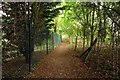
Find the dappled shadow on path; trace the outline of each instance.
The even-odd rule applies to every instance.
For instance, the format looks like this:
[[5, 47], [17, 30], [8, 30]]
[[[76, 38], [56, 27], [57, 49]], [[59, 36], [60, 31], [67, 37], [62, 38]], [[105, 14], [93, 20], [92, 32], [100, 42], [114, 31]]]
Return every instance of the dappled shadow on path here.
[[75, 55], [76, 53], [69, 44], [63, 43], [61, 43], [55, 50], [46, 56], [46, 59], [45, 57], [39, 65], [38, 63], [37, 69], [34, 70], [31, 74], [26, 77], [29, 78], [102, 78], [100, 77], [103, 76], [98, 73], [92, 70], [90, 69], [92, 68], [89, 68], [78, 58], [72, 55]]

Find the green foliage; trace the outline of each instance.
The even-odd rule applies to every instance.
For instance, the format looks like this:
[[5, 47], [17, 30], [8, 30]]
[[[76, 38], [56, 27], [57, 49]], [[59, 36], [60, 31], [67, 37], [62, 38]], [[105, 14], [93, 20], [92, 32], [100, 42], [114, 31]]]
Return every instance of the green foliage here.
[[[11, 2], [12, 3], [7, 2], [3, 2], [2, 5], [2, 9], [5, 14], [5, 15], [2, 16], [2, 26], [3, 34], [4, 34], [2, 38], [3, 38], [2, 42], [3, 48], [3, 54], [5, 54], [9, 52], [10, 51], [15, 50], [24, 55], [26, 59], [28, 59], [29, 45], [29, 31], [30, 32], [31, 32], [30, 34], [31, 48], [31, 53], [33, 53], [34, 47], [34, 45], [41, 45], [42, 43], [46, 38], [46, 36], [50, 37], [49, 33], [51, 32], [48, 30], [54, 26], [54, 18], [59, 14], [59, 10], [63, 9], [62, 8], [62, 7], [57, 8], [56, 6], [60, 3], [48, 2], [50, 3], [42, 2], [38, 2], [40, 3], [35, 2], [31, 2], [28, 6], [28, 2], [15, 2], [17, 3]], [[30, 31], [28, 30], [30, 26]]]

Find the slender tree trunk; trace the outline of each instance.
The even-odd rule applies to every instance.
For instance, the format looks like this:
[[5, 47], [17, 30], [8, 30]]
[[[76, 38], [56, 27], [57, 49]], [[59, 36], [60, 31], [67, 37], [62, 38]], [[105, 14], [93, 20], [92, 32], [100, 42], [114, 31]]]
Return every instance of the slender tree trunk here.
[[84, 34], [83, 43], [83, 52], [85, 48], [85, 36]]
[[87, 39], [87, 46], [89, 46], [89, 39]]
[[61, 43], [62, 41], [62, 35], [60, 35]]
[[101, 18], [100, 7], [101, 3], [98, 3], [99, 6], [97, 12], [98, 10], [98, 15], [99, 19], [97, 20], [99, 21], [98, 28], [99, 26], [98, 35], [98, 39], [97, 50], [98, 50], [97, 53], [98, 51], [97, 56], [97, 70], [99, 70], [100, 60], [100, 28], [102, 23]]
[[47, 28], [46, 29], [46, 54], [48, 54], [48, 40], [49, 32]]
[[111, 36], [111, 40], [112, 46], [112, 50], [114, 50], [114, 24], [112, 22], [111, 34], [112, 32]]
[[94, 35], [94, 24], [93, 26], [94, 22], [94, 13], [95, 11], [93, 7], [92, 17], [92, 21], [91, 30], [91, 41], [90, 45], [94, 44], [93, 43]]
[[113, 62], [113, 76], [115, 79], [116, 75], [116, 56], [115, 43], [115, 25], [112, 21], [112, 34], [111, 38], [112, 44], [112, 50]]
[[[77, 48], [77, 40], [78, 40], [78, 29], [77, 29], [77, 34], [75, 39], [75, 48], [74, 49], [76, 51]], [[77, 27], [78, 28], [78, 27]]]
[[30, 8], [29, 10], [30, 5], [28, 1], [28, 23], [29, 35], [29, 72], [31, 72], [31, 26], [30, 23], [31, 25], [30, 16]]
[[78, 34], [75, 39], [75, 46], [74, 50], [76, 51], [77, 47], [77, 44]]
[[119, 72], [118, 73], [119, 69], [118, 67], [119, 65], [118, 66], [119, 62], [118, 64], [119, 58], [119, 31], [118, 29], [118, 34], [116, 40], [116, 56], [115, 54], [116, 58], [116, 62], [115, 60], [116, 64], [116, 70], [115, 75], [116, 73], [115, 78], [116, 78], [120, 77], [118, 76]]
[[52, 48], [54, 51], [54, 32], [52, 32]]
[[[104, 29], [103, 33], [104, 31], [103, 35], [104, 33], [103, 38], [103, 42], [105, 42], [106, 38], [105, 40], [106, 36], [106, 11], [105, 8], [103, 13], [104, 21]], [[105, 2], [104, 5], [105, 7]]]
[[[87, 34], [87, 46], [89, 46], [89, 38]], [[86, 16], [87, 24], [88, 22], [89, 14], [87, 14]], [[85, 25], [88, 26], [88, 25], [89, 24]], [[87, 10], [88, 12], [88, 9]], [[84, 34], [85, 36], [85, 33]]]

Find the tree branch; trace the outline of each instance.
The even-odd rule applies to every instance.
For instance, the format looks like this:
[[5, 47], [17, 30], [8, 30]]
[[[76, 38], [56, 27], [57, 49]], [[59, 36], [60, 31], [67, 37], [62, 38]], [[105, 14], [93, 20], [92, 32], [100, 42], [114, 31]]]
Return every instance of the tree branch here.
[[95, 44], [97, 42], [97, 38], [96, 38], [89, 48], [85, 51], [84, 51], [80, 57], [83, 57], [84, 56], [83, 60], [85, 60], [92, 48]]

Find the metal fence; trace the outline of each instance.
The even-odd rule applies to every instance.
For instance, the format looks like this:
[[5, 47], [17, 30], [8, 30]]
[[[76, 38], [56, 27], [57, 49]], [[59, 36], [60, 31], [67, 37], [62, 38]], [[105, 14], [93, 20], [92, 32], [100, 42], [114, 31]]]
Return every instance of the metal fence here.
[[[36, 43], [34, 43], [34, 49], [30, 56], [32, 56], [32, 57], [28, 59], [30, 59], [29, 61], [31, 62], [27, 63], [25, 62], [25, 58], [23, 54], [16, 55], [18, 54], [18, 51], [10, 51], [8, 56], [6, 57], [7, 56], [3, 56], [3, 63], [2, 67], [3, 67], [2, 73], [3, 73], [2, 77], [4, 78], [19, 77], [24, 77], [29, 74], [29, 72], [33, 71], [36, 67], [37, 64], [40, 64], [41, 60], [48, 54], [50, 54], [50, 52], [54, 50], [54, 48], [60, 44], [61, 42], [61, 36], [58, 34], [54, 32], [50, 32], [48, 36], [50, 37], [48, 38], [43, 38], [43, 40], [40, 39], [42, 39], [40, 35], [37, 34], [36, 38], [35, 39]], [[6, 54], [8, 54], [7, 52]]]

